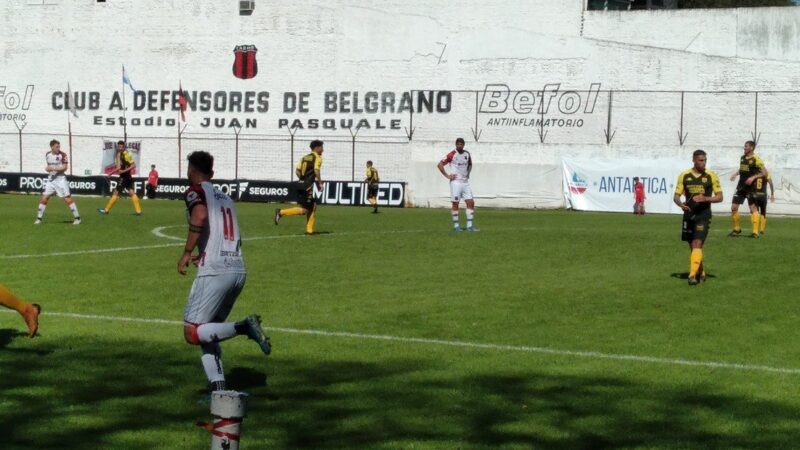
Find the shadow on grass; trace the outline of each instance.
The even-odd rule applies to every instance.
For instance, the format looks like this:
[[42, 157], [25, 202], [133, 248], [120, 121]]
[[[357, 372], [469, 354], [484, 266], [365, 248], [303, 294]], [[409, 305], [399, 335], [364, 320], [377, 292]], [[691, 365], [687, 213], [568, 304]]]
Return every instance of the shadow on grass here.
[[[795, 425], [800, 416], [795, 408], [784, 404], [721, 393], [716, 386], [680, 386], [674, 383], [641, 383], [622, 378], [599, 375], [553, 375], [534, 370], [479, 368], [465, 374], [433, 359], [387, 357], [380, 361], [360, 361], [327, 356], [329, 360], [230, 354], [226, 361], [229, 386], [252, 394], [243, 430], [243, 445], [247, 448], [488, 448], [505, 447], [557, 449], [638, 447], [659, 448], [790, 448], [800, 440], [800, 430]], [[50, 344], [46, 358], [14, 350], [23, 343], [8, 342], [0, 350], [0, 372], [3, 376], [0, 398], [0, 448], [202, 448], [208, 446], [209, 434], [191, 426], [195, 420], [209, 418], [208, 407], [196, 405], [197, 389], [205, 383], [197, 352], [176, 342], [176, 346], [94, 336], [84, 336]]]
[[[688, 280], [689, 276], [689, 272], [675, 272], [677, 273], [673, 273], [670, 275], [672, 278], [676, 278], [684, 280]], [[709, 278], [716, 278], [716, 275], [714, 275], [710, 273], [706, 273], [706, 277]]]

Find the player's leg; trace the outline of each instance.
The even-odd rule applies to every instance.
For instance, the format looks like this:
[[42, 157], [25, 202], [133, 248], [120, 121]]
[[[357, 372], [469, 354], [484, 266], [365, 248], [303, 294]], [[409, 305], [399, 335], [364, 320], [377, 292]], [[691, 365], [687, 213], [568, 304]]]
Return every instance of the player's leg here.
[[142, 210], [139, 198], [135, 191], [132, 187], [128, 187], [127, 191], [132, 201], [136, 215], [139, 216], [142, 214]]
[[111, 196], [107, 202], [104, 208], [98, 209], [98, 212], [102, 214], [108, 214], [117, 202], [119, 197], [120, 189], [120, 185], [118, 184], [116, 189], [113, 192]]
[[8, 289], [4, 285], [0, 284], [0, 305], [17, 311], [23, 318], [28, 328], [29, 337], [34, 337], [38, 329], [38, 319], [41, 309], [40, 305], [34, 303], [30, 304], [25, 302], [19, 298]]
[[49, 198], [53, 194], [54, 190], [50, 192], [50, 182], [48, 182], [45, 190], [40, 197], [38, 205], [37, 216], [36, 220], [35, 220], [34, 224], [42, 224], [43, 218]]
[[764, 235], [766, 227], [767, 219], [767, 197], [765, 196], [759, 200], [759, 204], [758, 204], [760, 216], [760, 229], [759, 231], [761, 235]]
[[377, 186], [370, 186], [368, 189], [368, 200], [371, 205], [372, 205], [373, 209], [372, 213], [378, 213], [377, 196], [378, 190]]
[[703, 241], [700, 239], [693, 239], [691, 243], [690, 264], [689, 276], [688, 281], [690, 285], [696, 284], [700, 281], [702, 272], [701, 271], [703, 260]]
[[307, 209], [307, 216], [306, 229], [305, 234], [310, 235], [314, 233], [314, 229], [316, 217], [317, 203], [312, 203]]
[[450, 182], [451, 198], [451, 213], [453, 230], [457, 232], [463, 231], [460, 226], [459, 215], [459, 205], [461, 197], [461, 183], [454, 180]]
[[741, 235], [741, 225], [739, 211], [739, 206], [743, 203], [744, 199], [744, 194], [738, 189], [733, 197], [731, 205], [731, 216], [733, 228], [729, 236], [733, 237]]
[[474, 226], [475, 206], [474, 199], [470, 184], [466, 182], [462, 186], [461, 193], [461, 197], [465, 200], [466, 208], [467, 230], [470, 231], [480, 231]]
[[81, 223], [80, 217], [77, 206], [71, 196], [67, 179], [65, 177], [60, 179], [56, 185], [56, 193], [59, 197], [63, 198], [65, 202], [70, 210], [73, 216], [73, 224], [77, 225]]
[[275, 210], [274, 222], [277, 225], [281, 218], [285, 216], [308, 215], [308, 212], [305, 206], [308, 198], [311, 194], [304, 188], [300, 188], [296, 190], [298, 197], [298, 206]]
[[750, 212], [751, 224], [751, 237], [755, 238], [759, 238], [760, 222], [760, 214], [758, 209], [757, 202], [752, 196], [748, 200], [748, 204]]

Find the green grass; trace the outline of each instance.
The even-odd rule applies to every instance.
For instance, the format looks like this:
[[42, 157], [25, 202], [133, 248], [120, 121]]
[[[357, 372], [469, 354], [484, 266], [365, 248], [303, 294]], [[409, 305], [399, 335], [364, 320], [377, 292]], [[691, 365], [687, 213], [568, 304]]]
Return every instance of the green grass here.
[[[688, 270], [688, 247], [680, 241], [678, 216], [579, 213], [560, 211], [478, 210], [479, 233], [457, 235], [449, 231], [449, 213], [443, 210], [387, 210], [373, 216], [368, 209], [320, 207], [318, 229], [329, 234], [305, 237], [302, 218], [285, 218], [277, 228], [271, 222], [274, 205], [240, 204], [238, 210], [248, 274], [247, 284], [234, 309], [231, 320], [257, 311], [271, 330], [274, 354], [266, 359], [252, 342], [240, 337], [221, 344], [229, 386], [252, 394], [243, 429], [243, 448], [361, 448], [365, 449], [516, 448], [570, 449], [577, 448], [793, 448], [800, 442], [800, 371], [779, 372], [558, 353], [304, 333], [308, 330], [543, 348], [559, 350], [800, 369], [797, 295], [800, 240], [795, 219], [770, 218], [765, 239], [726, 238], [730, 219], [716, 216], [706, 247], [706, 265], [715, 277], [695, 288], [676, 276]], [[185, 234], [185, 213], [181, 201], [145, 201], [143, 217], [134, 218], [129, 200], [122, 198], [109, 217], [94, 213], [104, 199], [78, 198], [85, 223], [74, 228], [65, 205], [53, 198], [43, 226], [33, 226], [37, 197], [0, 195], [0, 281], [27, 300], [42, 303], [41, 336], [32, 340], [20, 335], [24, 324], [15, 313], [0, 313], [0, 449], [94, 448], [113, 449], [206, 449], [211, 435], [192, 424], [210, 418], [207, 405], [198, 404], [206, 386], [197, 348], [184, 344], [180, 324], [101, 320], [49, 314], [66, 313], [180, 321], [193, 275], [181, 278], [175, 268], [183, 244], [153, 235], [154, 227], [179, 238]], [[141, 246], [150, 248], [87, 254], [8, 258], [12, 256]]]

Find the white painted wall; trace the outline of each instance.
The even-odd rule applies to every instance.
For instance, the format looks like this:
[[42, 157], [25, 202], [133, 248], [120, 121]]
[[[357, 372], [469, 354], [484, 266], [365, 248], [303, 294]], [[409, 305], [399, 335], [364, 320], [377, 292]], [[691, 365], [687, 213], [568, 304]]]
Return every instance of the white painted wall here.
[[[236, 1], [120, 0], [104, 3], [62, 0], [59, 4], [31, 6], [21, 2], [0, 2], [0, 96], [0, 170], [20, 170], [17, 129], [8, 115], [25, 114], [21, 170], [40, 172], [48, 142], [54, 133], [66, 148], [67, 113], [52, 107], [54, 91], [98, 92], [100, 108], [80, 111], [72, 121], [75, 172], [98, 171], [102, 137], [119, 139], [123, 127], [94, 124], [122, 113], [108, 108], [114, 91], [121, 91], [121, 64], [125, 64], [137, 90], [176, 90], [180, 81], [186, 90], [270, 92], [268, 112], [232, 113], [189, 111], [182, 152], [203, 149], [216, 154], [218, 177], [234, 176], [236, 153], [232, 130], [201, 127], [203, 120], [257, 120], [257, 128], [242, 130], [239, 151], [239, 177], [286, 179], [291, 174], [292, 158], [288, 129], [277, 126], [280, 119], [369, 119], [372, 129], [360, 129], [355, 152], [356, 178], [360, 178], [364, 160], [373, 158], [384, 179], [408, 181], [414, 204], [437, 206], [447, 204], [447, 185], [434, 167], [458, 135], [466, 138], [476, 160], [473, 183], [482, 205], [525, 207], [563, 207], [559, 161], [562, 155], [651, 158], [673, 156], [688, 157], [697, 146], [708, 149], [711, 161], [729, 168], [756, 126], [755, 91], [760, 91], [758, 102], [759, 150], [774, 174], [786, 176], [775, 212], [796, 212], [797, 194], [788, 186], [800, 185], [800, 133], [794, 121], [800, 111], [800, 52], [797, 36], [800, 8], [671, 11], [583, 12], [582, 0], [474, 1], [318, 1], [287, 3], [257, 0], [253, 16], [239, 16]], [[451, 91], [452, 104], [448, 113], [359, 114], [324, 111], [324, 93], [330, 91], [393, 92], [397, 94], [414, 89]], [[581, 126], [549, 126], [542, 145], [537, 127], [496, 125], [500, 119], [537, 120], [540, 97], [530, 113], [481, 113], [476, 116], [476, 105], [489, 105], [482, 94], [486, 84], [505, 85], [514, 90], [559, 89], [543, 119], [581, 121]], [[350, 179], [353, 169], [353, 149], [350, 130], [297, 130], [294, 160], [314, 137], [326, 139], [326, 178]], [[129, 126], [130, 139], [143, 140], [142, 164], [157, 163], [163, 175], [178, 175], [177, 126]], [[234, 46], [253, 43], [258, 49], [259, 74], [252, 80], [239, 80], [231, 74]], [[281, 103], [286, 92], [309, 92], [309, 113], [284, 112]], [[173, 120], [179, 115], [174, 110], [134, 111], [129, 90], [127, 119]], [[583, 104], [572, 115], [558, 110], [566, 90], [577, 90]], [[27, 85], [34, 86], [28, 110], [14, 104], [13, 92], [23, 100]], [[715, 91], [686, 93], [683, 97], [684, 147], [679, 142], [682, 91]], [[375, 130], [376, 121], [399, 123], [398, 129]], [[606, 144], [605, 131], [615, 134], [610, 146]], [[586, 91], [598, 83], [596, 97]], [[611, 104], [611, 129], [606, 131]], [[405, 131], [415, 130], [410, 143]]]

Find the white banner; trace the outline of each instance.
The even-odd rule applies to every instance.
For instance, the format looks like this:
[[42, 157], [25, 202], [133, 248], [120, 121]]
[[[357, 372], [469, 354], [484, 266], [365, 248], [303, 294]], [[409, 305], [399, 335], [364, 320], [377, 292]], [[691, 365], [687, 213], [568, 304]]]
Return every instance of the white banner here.
[[[103, 147], [101, 171], [102, 174], [110, 174], [116, 167], [116, 141], [103, 140]], [[126, 148], [133, 158], [136, 166], [131, 172], [131, 175], [136, 176], [139, 172], [141, 151], [141, 141], [128, 141], [126, 144]]]
[[623, 159], [611, 160], [562, 158], [563, 184], [568, 207], [577, 210], [596, 211], [633, 212], [634, 196], [634, 177], [638, 177], [644, 185], [646, 199], [645, 208], [647, 212], [662, 213], [680, 213], [680, 209], [673, 203], [675, 184], [680, 173], [691, 166], [691, 162], [674, 159]]

